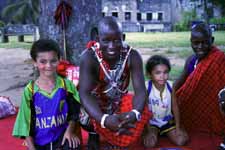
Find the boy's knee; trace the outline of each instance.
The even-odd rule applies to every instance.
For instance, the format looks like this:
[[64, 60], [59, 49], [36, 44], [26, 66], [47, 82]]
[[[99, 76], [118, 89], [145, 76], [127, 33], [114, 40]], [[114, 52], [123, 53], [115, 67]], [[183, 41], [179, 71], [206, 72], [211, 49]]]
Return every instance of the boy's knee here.
[[157, 144], [157, 139], [155, 138], [149, 138], [151, 139], [147, 138], [149, 139], [144, 139], [143, 142], [144, 146], [148, 148], [152, 148], [156, 146]]
[[157, 141], [150, 141], [152, 142], [144, 143], [144, 146], [147, 148], [152, 148], [156, 146], [157, 145]]

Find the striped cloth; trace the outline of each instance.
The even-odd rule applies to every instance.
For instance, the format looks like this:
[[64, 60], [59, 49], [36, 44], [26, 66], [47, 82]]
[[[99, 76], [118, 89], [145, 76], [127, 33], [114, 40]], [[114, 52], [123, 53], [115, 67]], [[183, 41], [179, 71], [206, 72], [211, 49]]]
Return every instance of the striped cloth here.
[[198, 64], [196, 68], [188, 77], [185, 82], [176, 93], [180, 111], [181, 118], [181, 122], [188, 131], [202, 131], [212, 133], [220, 134], [225, 132], [225, 118], [221, 114], [219, 110], [218, 97], [218, 92], [224, 87], [225, 83], [225, 57], [224, 53], [215, 47], [213, 48], [206, 58], [205, 58]]
[[16, 114], [16, 109], [15, 107], [10, 100], [9, 97], [1, 96], [0, 97], [0, 118], [3, 118], [7, 116]]
[[[141, 121], [135, 123], [136, 127], [129, 130], [133, 133], [131, 136], [125, 135], [121, 135], [117, 136], [115, 132], [111, 132], [109, 129], [100, 127], [102, 126], [93, 120], [94, 125], [97, 133], [98, 133], [108, 142], [113, 145], [124, 147], [126, 147], [132, 144], [137, 141], [140, 136], [141, 135], [145, 125], [149, 121], [151, 114], [149, 111], [147, 106], [145, 106], [141, 116]], [[131, 111], [133, 108], [132, 103], [133, 95], [129, 94], [128, 94], [124, 96], [123, 95], [121, 102], [120, 109], [120, 113], [127, 112]]]

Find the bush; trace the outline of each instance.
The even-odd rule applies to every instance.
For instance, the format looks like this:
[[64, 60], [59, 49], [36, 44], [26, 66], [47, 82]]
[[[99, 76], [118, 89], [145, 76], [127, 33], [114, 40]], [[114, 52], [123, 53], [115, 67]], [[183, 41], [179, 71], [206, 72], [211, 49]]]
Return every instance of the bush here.
[[179, 22], [174, 25], [174, 30], [177, 31], [187, 31], [188, 29], [188, 25], [187, 25], [182, 22]]
[[174, 29], [176, 31], [188, 31], [190, 28], [189, 29], [191, 21], [196, 20], [198, 20], [198, 18], [195, 10], [194, 9], [191, 11], [186, 11], [182, 13], [182, 18], [179, 22], [175, 24]]
[[220, 17], [222, 18], [211, 18], [209, 22], [211, 25], [215, 25], [217, 30], [225, 30], [225, 17]]
[[4, 27], [5, 25], [5, 23], [4, 22], [0, 20], [0, 27]]
[[209, 22], [211, 23], [209, 24], [225, 24], [225, 17], [220, 17], [222, 18], [211, 18]]

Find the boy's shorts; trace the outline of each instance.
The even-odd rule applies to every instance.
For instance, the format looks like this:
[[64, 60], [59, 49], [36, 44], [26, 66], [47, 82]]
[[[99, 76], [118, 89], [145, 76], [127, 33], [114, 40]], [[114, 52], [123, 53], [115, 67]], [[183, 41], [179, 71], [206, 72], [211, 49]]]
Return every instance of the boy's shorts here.
[[161, 127], [159, 127], [155, 125], [151, 125], [151, 128], [156, 128], [158, 131], [159, 135], [163, 135], [176, 128], [175, 122], [173, 118], [172, 120], [168, 121], [169, 122]]

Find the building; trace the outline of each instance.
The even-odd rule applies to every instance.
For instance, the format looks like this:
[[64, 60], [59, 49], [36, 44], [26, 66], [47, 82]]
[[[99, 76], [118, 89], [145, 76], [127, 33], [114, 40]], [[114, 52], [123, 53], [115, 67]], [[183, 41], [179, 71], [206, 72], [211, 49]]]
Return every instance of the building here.
[[179, 18], [177, 14], [177, 11], [179, 11], [180, 5], [178, 0], [102, 0], [102, 12], [103, 16], [114, 16], [118, 18], [122, 23], [124, 31], [129, 32], [137, 32], [158, 31], [171, 31], [173, 25], [177, 20]]
[[197, 0], [193, 1], [189, 0], [102, 0], [102, 16], [114, 16], [118, 18], [120, 22], [122, 22], [123, 27], [124, 31], [129, 32], [140, 32], [157, 31], [161, 31], [165, 32], [170, 31], [173, 29], [174, 24], [181, 20], [182, 16], [182, 12], [195, 10], [197, 15], [200, 20], [206, 20], [207, 18], [211, 18], [215, 17], [218, 18], [222, 16], [220, 8], [210, 3], [206, 3], [207, 7], [210, 11], [210, 14], [206, 15], [204, 7], [204, 0]]

